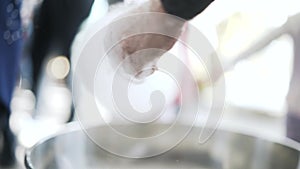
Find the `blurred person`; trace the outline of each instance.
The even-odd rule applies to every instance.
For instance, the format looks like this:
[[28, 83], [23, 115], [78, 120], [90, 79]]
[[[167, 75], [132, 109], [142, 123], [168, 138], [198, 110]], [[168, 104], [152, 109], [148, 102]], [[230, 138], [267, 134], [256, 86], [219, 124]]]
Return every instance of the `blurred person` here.
[[58, 56], [66, 56], [68, 59], [70, 55], [70, 47], [73, 40], [83, 21], [86, 19], [90, 12], [94, 0], [43, 0], [41, 4], [37, 7], [34, 13], [33, 24], [33, 29], [31, 47], [30, 52], [29, 52], [32, 57], [33, 72], [33, 76], [32, 89], [35, 95], [37, 95], [38, 83], [40, 76], [43, 71], [43, 65], [46, 59], [49, 59], [49, 57]]
[[272, 30], [265, 34], [256, 41], [245, 50], [237, 56], [235, 60], [228, 65], [231, 67], [236, 63], [241, 60], [246, 59], [251, 56], [255, 53], [258, 52], [267, 46], [275, 40], [281, 36], [287, 34], [292, 38], [294, 48], [293, 55], [293, 61], [292, 74], [288, 93], [286, 98], [287, 102], [287, 111], [288, 111], [286, 124], [287, 126], [287, 136], [299, 142], [300, 142], [300, 103], [299, 105], [300, 99], [300, 89], [299, 91], [300, 83], [300, 25], [300, 13], [294, 15], [289, 17], [285, 23], [281, 26], [277, 28]]
[[[47, 61], [53, 57], [62, 56], [66, 57], [69, 61], [70, 53], [70, 47], [73, 41], [75, 36], [79, 30], [82, 23], [89, 15], [92, 6], [95, 0], [42, 0], [41, 3], [36, 6], [33, 13], [32, 33], [29, 42], [27, 53], [31, 58], [31, 70], [32, 74], [31, 83], [31, 88], [36, 98], [37, 103], [38, 101], [38, 95], [39, 83], [41, 76]], [[73, 107], [71, 104], [71, 113], [66, 116], [71, 116], [65, 122], [73, 120]], [[67, 76], [61, 81], [68, 83]]]
[[14, 138], [9, 126], [9, 119], [11, 111], [10, 108], [10, 104], [17, 77], [18, 76], [19, 62], [21, 54], [22, 46], [22, 35], [20, 14], [21, 0], [2, 0], [0, 4], [0, 69], [0, 137], [2, 141], [0, 144], [0, 166], [8, 166], [14, 164], [15, 159], [14, 152], [15, 143]]

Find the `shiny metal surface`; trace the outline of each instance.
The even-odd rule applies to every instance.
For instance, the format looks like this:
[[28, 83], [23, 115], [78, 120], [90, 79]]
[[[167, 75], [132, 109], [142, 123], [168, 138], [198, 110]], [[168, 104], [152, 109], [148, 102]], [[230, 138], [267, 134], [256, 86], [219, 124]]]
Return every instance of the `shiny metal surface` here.
[[[67, 130], [40, 143], [28, 151], [24, 161], [28, 169], [93, 169], [139, 169], [143, 168], [150, 169], [197, 169], [289, 169], [299, 169], [299, 148], [287, 141], [283, 141], [280, 143], [271, 142], [264, 139], [254, 137], [225, 130], [218, 130], [209, 141], [204, 144], [199, 144], [198, 140], [201, 127], [194, 127], [186, 139], [173, 149], [159, 156], [143, 159], [130, 159], [116, 156], [105, 151], [100, 148], [88, 138], [86, 134], [78, 128], [78, 129]], [[109, 128], [104, 126], [90, 128], [91, 132], [97, 133], [99, 138], [106, 140], [106, 144], [112, 144], [116, 146], [126, 146], [110, 137], [109, 133], [105, 132]], [[137, 145], [137, 149], [142, 153], [156, 148], [168, 144], [168, 140], [162, 140], [156, 145]], [[138, 134], [141, 130], [128, 126], [116, 126], [121, 128]], [[163, 126], [151, 126], [150, 131]], [[177, 130], [181, 130], [185, 126], [180, 126]]]

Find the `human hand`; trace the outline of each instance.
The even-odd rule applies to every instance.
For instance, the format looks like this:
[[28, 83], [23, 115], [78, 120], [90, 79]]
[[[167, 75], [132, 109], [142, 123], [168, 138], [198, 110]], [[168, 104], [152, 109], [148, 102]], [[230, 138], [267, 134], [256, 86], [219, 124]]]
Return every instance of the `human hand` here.
[[[115, 26], [111, 26], [111, 27], [105, 42], [106, 50], [114, 46], [113, 42], [120, 41], [114, 48], [110, 56], [113, 64], [116, 66], [123, 62], [123, 70], [130, 75], [132, 75], [139, 79], [152, 74], [156, 69], [156, 62], [162, 55], [173, 47], [180, 35], [185, 21], [170, 15], [165, 14], [165, 12], [160, 1], [161, 0], [151, 0], [140, 4], [136, 7], [125, 12], [122, 16], [124, 20], [117, 23], [122, 23]], [[132, 17], [133, 15], [134, 19], [126, 19], [127, 16]], [[172, 19], [171, 17], [175, 18], [177, 19]]]

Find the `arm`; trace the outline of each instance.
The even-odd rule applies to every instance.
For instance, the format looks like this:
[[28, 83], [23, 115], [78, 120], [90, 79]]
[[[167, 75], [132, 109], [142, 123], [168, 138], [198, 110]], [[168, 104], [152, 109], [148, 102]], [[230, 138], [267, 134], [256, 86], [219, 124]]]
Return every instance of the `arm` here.
[[249, 46], [249, 48], [238, 54], [239, 55], [233, 58], [236, 58], [232, 61], [224, 65], [224, 71], [226, 71], [230, 69], [237, 63], [240, 61], [248, 58], [253, 54], [263, 49], [267, 46], [274, 40], [278, 38], [285, 33], [287, 33], [286, 25], [283, 26], [277, 29], [275, 29], [266, 34], [258, 39], [257, 41], [253, 42], [251, 46]]

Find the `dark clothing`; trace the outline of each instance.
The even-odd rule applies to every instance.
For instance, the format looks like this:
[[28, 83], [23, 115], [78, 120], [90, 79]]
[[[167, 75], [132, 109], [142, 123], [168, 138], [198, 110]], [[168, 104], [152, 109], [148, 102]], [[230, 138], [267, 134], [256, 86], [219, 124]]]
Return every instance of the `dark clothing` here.
[[31, 52], [33, 64], [33, 90], [36, 91], [38, 79], [40, 74], [42, 65], [46, 57], [53, 56], [63, 55], [69, 58], [70, 56], [70, 48], [76, 34], [81, 24], [84, 20], [89, 14], [94, 0], [44, 0], [41, 5], [36, 11], [34, 18], [34, 26], [32, 44]]
[[12, 96], [13, 91], [17, 77], [18, 73], [20, 56], [21, 56], [22, 35], [20, 14], [20, 10], [21, 2], [17, 0], [1, 0], [0, 7], [0, 102], [8, 108], [9, 108], [10, 103]]
[[287, 131], [287, 136], [292, 139], [296, 141], [300, 142], [300, 117], [295, 114], [297, 113], [289, 112], [287, 116], [287, 122], [286, 120], [287, 129], [286, 127]]
[[2, 140], [1, 144], [2, 148], [0, 151], [0, 168], [4, 166], [8, 166], [12, 165], [15, 161], [14, 150], [14, 137], [9, 127], [10, 105], [12, 95], [15, 85], [16, 80], [19, 72], [19, 63], [21, 55], [22, 47], [22, 34], [20, 12], [21, 0], [1, 0], [0, 7], [0, 135], [2, 136]]
[[9, 118], [10, 114], [8, 109], [4, 105], [0, 103], [0, 133], [2, 137], [3, 140], [0, 143], [2, 147], [2, 148], [0, 151], [0, 168], [2, 167], [9, 166], [13, 165], [15, 162], [15, 157], [14, 153], [15, 149], [15, 139], [13, 134], [9, 126]]
[[214, 0], [161, 0], [163, 6], [167, 13], [180, 17], [184, 19], [189, 20], [191, 19], [200, 13], [208, 7], [213, 1]]

